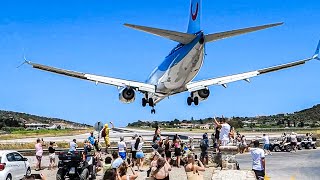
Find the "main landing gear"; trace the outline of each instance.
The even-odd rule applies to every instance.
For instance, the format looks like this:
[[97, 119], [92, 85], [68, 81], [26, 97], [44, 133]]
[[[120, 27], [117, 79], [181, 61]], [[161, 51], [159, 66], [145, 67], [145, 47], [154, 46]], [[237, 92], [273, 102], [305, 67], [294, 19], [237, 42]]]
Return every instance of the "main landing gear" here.
[[154, 98], [149, 98], [148, 99], [147, 94], [145, 98], [142, 98], [142, 106], [145, 107], [148, 103], [151, 108], [152, 106], [151, 113], [151, 114], [155, 114], [156, 112], [154, 108], [154, 104], [155, 106], [153, 99]]
[[192, 95], [187, 98], [187, 102], [188, 106], [191, 106], [193, 102], [195, 106], [196, 104], [196, 107], [199, 103], [199, 97], [196, 96], [195, 98], [193, 95], [193, 93], [190, 94]]

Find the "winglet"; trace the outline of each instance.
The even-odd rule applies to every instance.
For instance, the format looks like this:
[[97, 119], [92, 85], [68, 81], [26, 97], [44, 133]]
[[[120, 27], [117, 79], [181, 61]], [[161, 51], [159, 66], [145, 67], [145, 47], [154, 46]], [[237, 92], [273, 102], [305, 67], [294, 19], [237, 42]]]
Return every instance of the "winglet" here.
[[26, 64], [32, 65], [30, 64], [32, 64], [31, 61], [29, 61], [27, 60], [25, 55], [22, 57], [24, 58], [24, 62], [22, 63], [18, 66], [16, 67], [19, 68], [23, 65]]
[[313, 59], [319, 60], [320, 61], [319, 55], [320, 41], [320, 40], [319, 40], [315, 53], [312, 58]]

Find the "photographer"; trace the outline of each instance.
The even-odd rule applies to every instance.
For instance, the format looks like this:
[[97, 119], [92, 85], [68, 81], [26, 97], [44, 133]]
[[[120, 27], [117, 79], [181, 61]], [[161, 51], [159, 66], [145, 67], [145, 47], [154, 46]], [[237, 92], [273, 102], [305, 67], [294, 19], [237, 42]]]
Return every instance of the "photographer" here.
[[194, 155], [190, 154], [188, 156], [188, 163], [185, 167], [185, 171], [187, 175], [187, 179], [190, 180], [192, 179], [203, 180], [203, 175], [199, 173], [201, 172], [199, 171], [205, 171], [205, 168], [202, 162], [195, 158]]
[[49, 158], [50, 162], [48, 168], [50, 170], [54, 168], [55, 164], [55, 148], [57, 147], [55, 143], [56, 142], [50, 142], [48, 149], [49, 154]]

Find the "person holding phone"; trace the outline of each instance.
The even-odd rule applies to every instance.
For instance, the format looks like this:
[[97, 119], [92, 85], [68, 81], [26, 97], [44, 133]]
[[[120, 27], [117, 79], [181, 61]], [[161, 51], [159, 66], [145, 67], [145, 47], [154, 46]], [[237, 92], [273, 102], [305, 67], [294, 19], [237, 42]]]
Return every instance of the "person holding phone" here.
[[186, 166], [185, 167], [185, 171], [187, 175], [187, 179], [190, 180], [203, 180], [203, 175], [199, 172], [204, 172], [205, 170], [205, 168], [202, 162], [197, 159], [194, 155], [190, 154], [188, 156], [188, 162]]

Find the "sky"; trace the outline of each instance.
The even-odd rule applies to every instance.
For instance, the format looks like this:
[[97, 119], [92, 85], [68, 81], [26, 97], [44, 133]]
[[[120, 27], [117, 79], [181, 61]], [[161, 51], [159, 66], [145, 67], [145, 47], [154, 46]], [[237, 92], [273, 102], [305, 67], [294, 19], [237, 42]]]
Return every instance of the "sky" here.
[[[16, 68], [23, 60], [23, 55], [34, 62], [76, 71], [144, 82], [154, 68], [162, 62], [164, 58], [177, 43], [169, 40], [124, 27], [123, 23], [129, 23], [185, 32], [187, 28], [190, 1], [186, 0], [159, 0], [149, 1], [145, 0], [127, 1], [112, 0], [106, 1], [97, 0], [41, 1], [32, 0], [28, 1], [1, 1], [0, 9], [0, 109], [28, 113], [43, 116], [61, 118], [83, 123], [92, 124], [98, 121], [106, 122], [113, 121], [116, 126], [124, 126], [131, 122], [139, 120], [150, 120], [196, 119], [223, 115], [227, 117], [267, 115], [287, 112], [291, 113], [318, 104], [320, 100], [320, 61], [312, 61], [303, 66], [268, 74], [253, 78], [250, 83], [243, 81], [228, 84], [228, 88], [217, 86], [210, 86], [211, 96], [197, 106], [187, 106], [186, 100], [190, 93], [182, 93], [163, 100], [156, 106], [157, 114], [150, 115], [150, 108], [141, 106], [142, 94], [137, 93], [136, 101], [131, 104], [123, 104], [118, 99], [118, 88], [105, 85], [36, 70], [27, 65]], [[206, 45], [206, 55], [202, 69], [195, 80], [199, 80], [249, 71], [305, 58], [312, 56], [320, 36], [320, 3], [316, 0], [303, 1], [299, 0], [261, 0], [231, 0], [227, 1], [203, 0], [201, 26], [205, 33], [212, 33], [278, 22], [285, 22], [282, 26], [213, 42]]]

